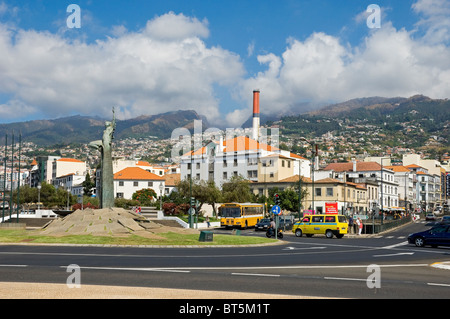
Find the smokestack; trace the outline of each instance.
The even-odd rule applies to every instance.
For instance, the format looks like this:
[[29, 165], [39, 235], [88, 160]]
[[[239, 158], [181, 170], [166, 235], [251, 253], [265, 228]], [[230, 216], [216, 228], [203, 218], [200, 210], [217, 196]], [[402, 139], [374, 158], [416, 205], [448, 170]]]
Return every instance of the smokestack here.
[[252, 136], [254, 140], [258, 141], [259, 139], [260, 118], [260, 110], [259, 99], [260, 91], [258, 90], [254, 90], [253, 93], [253, 132]]

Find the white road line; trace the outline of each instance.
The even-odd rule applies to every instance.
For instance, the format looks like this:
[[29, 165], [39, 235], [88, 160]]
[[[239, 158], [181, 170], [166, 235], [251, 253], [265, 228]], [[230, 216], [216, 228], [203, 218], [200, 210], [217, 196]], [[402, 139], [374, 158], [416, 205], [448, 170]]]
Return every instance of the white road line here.
[[0, 267], [28, 267], [28, 265], [0, 265]]
[[413, 255], [414, 253], [415, 252], [411, 252], [407, 253], [399, 253], [391, 254], [377, 255], [373, 255], [373, 257], [385, 257], [394, 256], [409, 255]]
[[450, 284], [433, 283], [427, 283], [427, 285], [434, 286], [450, 287]]
[[259, 274], [255, 273], [257, 274], [251, 273], [233, 273], [230, 275], [247, 276], [253, 276], [270, 277], [281, 277], [281, 275], [273, 274]]
[[[164, 272], [183, 273], [190, 273], [190, 271], [188, 270], [173, 269], [157, 268], [133, 268], [113, 267], [85, 267], [83, 266], [79, 268], [81, 269], [102, 270], [113, 270], [134, 271], [138, 271], [159, 272]], [[60, 266], [60, 268], [67, 268], [67, 266]]]
[[351, 278], [334, 277], [324, 277], [324, 279], [331, 280], [337, 280], [354, 281], [362, 281], [366, 282], [367, 280], [367, 279]]
[[382, 247], [380, 248], [383, 249], [390, 249], [395, 248], [401, 246], [407, 245], [408, 243], [408, 241], [406, 241], [396, 244], [388, 246]]

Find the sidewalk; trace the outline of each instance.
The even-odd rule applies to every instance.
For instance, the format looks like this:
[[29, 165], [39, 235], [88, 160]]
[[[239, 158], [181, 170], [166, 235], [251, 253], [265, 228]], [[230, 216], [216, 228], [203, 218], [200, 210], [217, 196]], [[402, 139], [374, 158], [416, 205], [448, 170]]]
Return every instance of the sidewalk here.
[[248, 293], [194, 290], [134, 287], [103, 286], [83, 285], [79, 288], [69, 288], [64, 284], [21, 283], [0, 282], [0, 299], [228, 299], [232, 300], [235, 299], [268, 299], [316, 299], [316, 297], [272, 294]]

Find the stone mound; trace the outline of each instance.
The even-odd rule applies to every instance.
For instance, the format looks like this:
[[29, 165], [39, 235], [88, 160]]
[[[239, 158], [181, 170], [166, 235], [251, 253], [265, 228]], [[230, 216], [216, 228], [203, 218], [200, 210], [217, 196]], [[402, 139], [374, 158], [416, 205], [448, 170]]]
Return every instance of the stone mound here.
[[57, 236], [80, 235], [126, 237], [133, 234], [147, 238], [157, 239], [162, 238], [156, 233], [175, 232], [189, 232], [193, 230], [187, 230], [165, 226], [155, 223], [136, 213], [120, 208], [108, 208], [104, 209], [92, 209], [78, 210], [63, 218], [59, 218], [46, 225], [41, 232], [44, 235]]

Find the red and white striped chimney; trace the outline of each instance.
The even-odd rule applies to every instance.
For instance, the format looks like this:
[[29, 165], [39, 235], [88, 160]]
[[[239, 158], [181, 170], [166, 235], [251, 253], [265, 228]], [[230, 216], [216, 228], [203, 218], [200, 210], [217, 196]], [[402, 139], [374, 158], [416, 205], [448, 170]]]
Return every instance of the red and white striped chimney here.
[[254, 90], [253, 93], [253, 131], [252, 136], [254, 140], [258, 141], [259, 139], [260, 118], [260, 108], [259, 99], [260, 91], [258, 90]]

